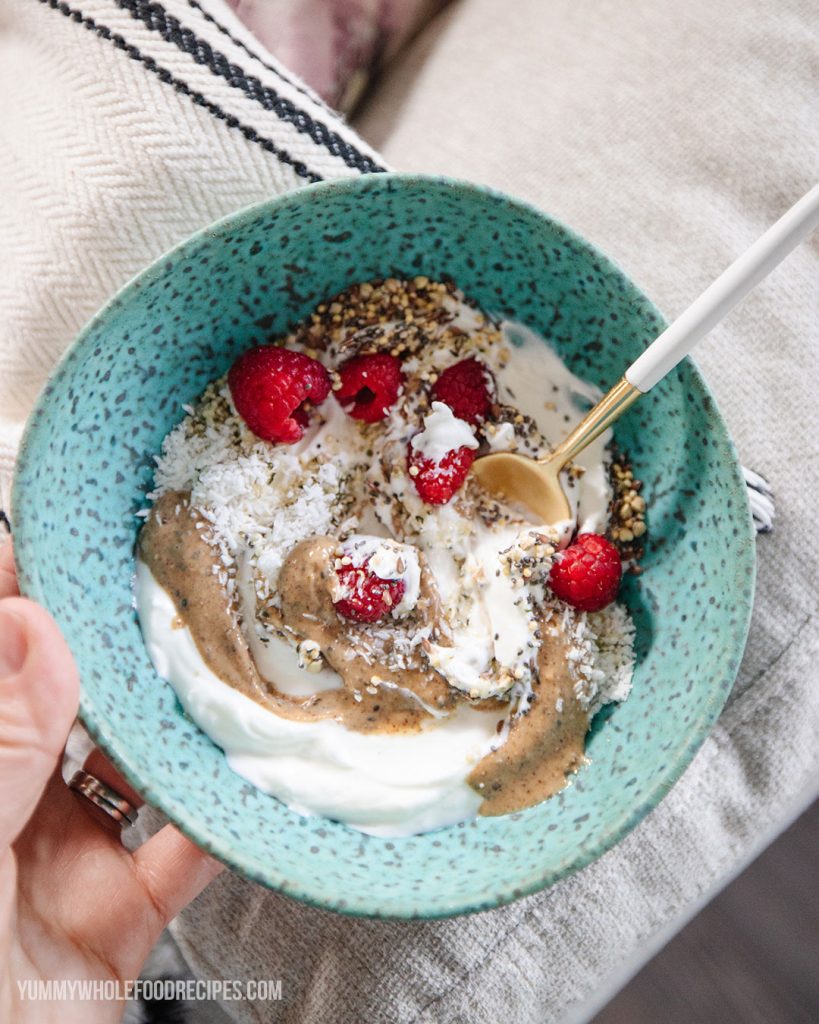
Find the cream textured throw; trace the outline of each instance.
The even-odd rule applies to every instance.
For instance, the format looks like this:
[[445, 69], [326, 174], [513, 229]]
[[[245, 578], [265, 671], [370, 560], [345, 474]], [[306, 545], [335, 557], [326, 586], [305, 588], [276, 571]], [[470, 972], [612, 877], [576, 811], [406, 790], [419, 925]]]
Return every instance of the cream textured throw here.
[[[732, 699], [689, 770], [662, 804], [618, 847], [572, 879], [506, 908], [455, 921], [399, 923], [347, 919], [300, 905], [226, 873], [175, 922], [175, 935], [197, 973], [210, 977], [283, 979], [282, 1003], [230, 1003], [239, 1021], [334, 1022], [538, 1022], [579, 1019], [816, 793], [819, 763], [816, 500], [819, 356], [819, 270], [816, 242], [794, 254], [702, 348], [700, 360], [745, 459], [772, 481], [780, 509], [773, 534], [760, 538], [758, 595], [750, 643]], [[360, 119], [360, 128], [396, 166], [468, 176], [522, 195], [572, 224], [613, 256], [668, 314], [675, 314], [812, 183], [817, 176], [815, 6], [812, 0], [771, 2], [640, 0], [626, 4], [570, 0], [463, 0], [432, 26], [387, 78]], [[0, 176], [1, 192], [0, 401], [4, 423], [0, 453], [6, 485], [19, 426], [50, 365], [86, 318], [131, 274], [169, 245], [219, 214], [304, 181], [293, 160], [325, 178], [355, 172], [359, 159], [381, 161], [327, 113], [206, 20], [194, 0], [148, 4], [86, 0], [81, 21], [64, 4], [6, 0], [0, 15]], [[266, 92], [240, 85], [250, 75], [341, 136], [346, 159], [265, 105]], [[203, 48], [185, 51], [191, 34], [169, 31], [165, 11], [245, 71], [225, 78]], [[209, 9], [253, 50], [249, 37], [213, 2]]]

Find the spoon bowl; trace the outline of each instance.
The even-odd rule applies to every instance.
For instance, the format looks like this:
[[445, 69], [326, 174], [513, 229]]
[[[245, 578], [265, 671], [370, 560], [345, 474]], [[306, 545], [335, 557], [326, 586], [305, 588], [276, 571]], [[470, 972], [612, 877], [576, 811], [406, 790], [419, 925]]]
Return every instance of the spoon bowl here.
[[488, 454], [475, 460], [472, 467], [472, 474], [486, 491], [509, 502], [524, 505], [543, 523], [554, 526], [572, 519], [572, 509], [560, 483], [559, 474], [562, 466], [552, 459], [542, 462], [514, 452]]
[[623, 378], [594, 406], [564, 440], [546, 455], [536, 459], [514, 453], [495, 453], [481, 457], [473, 463], [472, 473], [486, 491], [511, 503], [525, 505], [545, 526], [557, 526], [572, 521], [573, 513], [560, 479], [560, 472], [578, 454], [605, 431], [642, 393]]

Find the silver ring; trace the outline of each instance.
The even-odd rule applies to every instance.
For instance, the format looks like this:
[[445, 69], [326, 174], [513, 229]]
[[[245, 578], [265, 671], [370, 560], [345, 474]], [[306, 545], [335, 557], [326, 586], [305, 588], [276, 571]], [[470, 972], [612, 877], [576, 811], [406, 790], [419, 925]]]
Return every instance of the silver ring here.
[[84, 797], [108, 815], [123, 828], [130, 827], [136, 822], [138, 811], [123, 797], [96, 777], [82, 770], [77, 770], [68, 782], [69, 788]]

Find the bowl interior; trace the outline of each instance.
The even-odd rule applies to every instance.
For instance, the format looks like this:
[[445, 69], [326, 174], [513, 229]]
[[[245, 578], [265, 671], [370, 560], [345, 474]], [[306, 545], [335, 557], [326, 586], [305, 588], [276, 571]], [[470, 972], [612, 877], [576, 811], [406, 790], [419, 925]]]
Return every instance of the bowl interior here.
[[610, 386], [663, 325], [657, 311], [606, 258], [565, 228], [525, 205], [467, 184], [420, 177], [373, 175], [353, 181], [316, 186], [234, 215], [187, 241], [134, 280], [90, 323], [54, 374], [29, 421], [12, 496], [22, 588], [55, 615], [79, 663], [83, 683], [81, 713], [88, 730], [134, 784], [198, 843], [252, 879], [330, 909], [387, 916], [443, 915], [493, 906], [552, 883], [610, 848], [659, 801], [687, 765], [720, 710], [735, 676], [745, 640], [754, 578], [753, 533], [736, 455], [709, 392], [694, 368], [686, 362], [631, 410], [616, 428], [617, 442], [631, 453], [649, 505], [650, 542], [641, 578], [629, 578], [624, 595], [638, 626], [638, 662], [631, 699], [597, 719], [587, 746], [591, 760], [563, 793], [534, 809], [397, 841], [368, 837], [326, 819], [301, 817], [230, 772], [220, 750], [184, 716], [170, 686], [157, 677], [144, 649], [131, 598], [134, 541], [155, 452], [188, 403], [246, 347], [281, 334], [320, 301], [356, 281], [391, 275], [448, 276], [486, 309], [524, 322], [547, 337], [574, 372], [603, 387]]

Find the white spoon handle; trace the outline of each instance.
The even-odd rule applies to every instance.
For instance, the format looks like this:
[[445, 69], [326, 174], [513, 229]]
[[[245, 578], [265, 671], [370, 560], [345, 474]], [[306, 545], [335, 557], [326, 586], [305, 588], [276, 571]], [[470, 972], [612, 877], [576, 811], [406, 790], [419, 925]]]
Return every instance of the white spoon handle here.
[[625, 379], [642, 393], [647, 392], [678, 364], [712, 328], [766, 276], [819, 224], [819, 183], [793, 206], [703, 292], [685, 312], [672, 323], [626, 371]]

